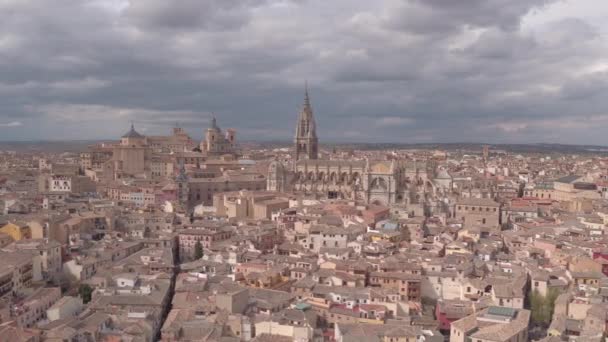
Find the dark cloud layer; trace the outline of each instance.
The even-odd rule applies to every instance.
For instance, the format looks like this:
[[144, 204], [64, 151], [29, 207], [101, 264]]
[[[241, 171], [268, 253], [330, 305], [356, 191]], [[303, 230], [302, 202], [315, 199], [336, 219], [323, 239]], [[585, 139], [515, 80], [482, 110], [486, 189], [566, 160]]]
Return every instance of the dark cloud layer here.
[[160, 134], [179, 121], [195, 136], [200, 137], [211, 113], [215, 113], [224, 127], [235, 127], [244, 139], [290, 139], [306, 79], [309, 82], [322, 141], [384, 141], [407, 142], [449, 141], [606, 143], [602, 125], [608, 122], [606, 43], [602, 30], [583, 18], [565, 16], [527, 27], [524, 18], [541, 14], [560, 0], [331, 0], [129, 0], [0, 0], [0, 132], [3, 139], [77, 139], [118, 137], [133, 119], [147, 134]]

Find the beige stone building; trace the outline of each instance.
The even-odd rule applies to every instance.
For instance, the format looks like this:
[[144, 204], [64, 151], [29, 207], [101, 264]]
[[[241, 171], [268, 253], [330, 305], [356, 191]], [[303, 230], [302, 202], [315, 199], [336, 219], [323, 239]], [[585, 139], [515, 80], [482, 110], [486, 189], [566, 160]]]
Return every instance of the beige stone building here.
[[271, 191], [294, 192], [308, 194], [314, 194], [325, 198], [334, 199], [338, 198], [363, 201], [369, 203], [384, 204], [420, 202], [424, 200], [424, 192], [434, 192], [434, 186], [432, 182], [434, 167], [429, 163], [423, 163], [399, 161], [343, 160], [324, 160], [318, 158], [318, 140], [314, 116], [308, 92], [306, 92], [304, 104], [297, 123], [294, 143], [295, 161], [293, 170], [289, 171], [279, 162], [272, 162], [268, 170], [268, 180], [267, 189]]
[[213, 200], [217, 215], [233, 218], [245, 219], [246, 218], [260, 220], [271, 219], [273, 214], [285, 209], [289, 208], [289, 198], [273, 192], [257, 191], [239, 191], [235, 192], [226, 192], [215, 194]]
[[147, 138], [149, 147], [156, 153], [165, 153], [191, 151], [196, 147], [196, 144], [192, 138], [187, 134], [183, 128], [177, 126], [172, 129], [172, 134], [167, 136], [151, 136]]
[[465, 228], [476, 227], [487, 227], [495, 229], [500, 229], [500, 204], [490, 199], [484, 199], [470, 198], [468, 199], [464, 199], [455, 204], [454, 213], [455, 218], [460, 219], [463, 223]]
[[132, 124], [130, 131], [123, 135], [119, 144], [113, 147], [113, 155], [110, 161], [104, 164], [105, 179], [116, 179], [140, 176], [146, 175], [149, 171], [149, 164], [152, 154], [152, 150], [148, 145], [147, 138], [136, 131]]
[[551, 182], [541, 182], [532, 187], [524, 189], [524, 196], [535, 197], [541, 199], [546, 199], [556, 201], [571, 201], [573, 202], [585, 199], [601, 199], [601, 193], [596, 184], [585, 181], [585, 177], [574, 175], [570, 175], [555, 180]]
[[111, 146], [104, 145], [90, 147], [87, 151], [81, 152], [79, 158], [79, 162], [81, 169], [85, 170], [90, 169], [102, 169], [104, 164], [105, 163], [112, 158], [113, 152]]
[[13, 306], [12, 310], [12, 314], [17, 325], [23, 327], [28, 328], [33, 327], [36, 322], [46, 318], [46, 311], [61, 298], [61, 289], [57, 287], [53, 288], [39, 288], [21, 302]]
[[25, 288], [30, 287], [33, 279], [33, 259], [31, 254], [27, 252], [18, 251], [16, 252], [0, 252], [0, 259], [3, 261], [0, 264], [0, 298], [16, 294], [21, 294]]
[[207, 206], [213, 205], [213, 196], [218, 193], [244, 190], [253, 191], [260, 191], [265, 189], [266, 185], [266, 176], [252, 172], [253, 173], [234, 171], [227, 171], [220, 175], [215, 177], [189, 178], [187, 182], [188, 190], [188, 204], [190, 208], [201, 204]]
[[211, 124], [206, 133], [205, 139], [200, 145], [201, 151], [208, 156], [218, 156], [228, 154], [235, 154], [236, 150], [236, 131], [232, 129], [228, 129], [224, 134], [221, 129], [217, 124], [217, 120], [214, 116], [211, 121]]
[[[173, 176], [176, 165], [172, 154], [190, 152], [197, 146], [194, 142], [182, 128], [176, 126], [170, 136], [155, 136], [147, 137], [137, 132], [132, 124], [130, 131], [123, 135], [118, 144], [102, 148], [96, 147], [80, 155], [80, 166], [84, 169], [96, 169], [100, 167], [104, 179], [110, 180], [133, 177], [160, 178]], [[109, 152], [112, 157], [107, 157]]]
[[593, 183], [585, 182], [585, 178], [580, 176], [572, 175], [557, 179], [553, 183], [554, 191], [554, 195], [552, 199], [560, 201], [573, 201], [577, 199], [600, 199], [601, 195], [598, 190], [597, 185]]
[[530, 318], [530, 311], [522, 309], [516, 309], [501, 307], [490, 307], [454, 322], [451, 325], [450, 342], [528, 342], [528, 326]]
[[30, 253], [32, 257], [33, 273], [33, 281], [58, 281], [62, 271], [62, 263], [61, 246], [57, 241], [46, 239], [28, 239], [26, 240], [16, 241], [16, 242], [4, 248], [3, 250], [12, 252], [17, 251]]

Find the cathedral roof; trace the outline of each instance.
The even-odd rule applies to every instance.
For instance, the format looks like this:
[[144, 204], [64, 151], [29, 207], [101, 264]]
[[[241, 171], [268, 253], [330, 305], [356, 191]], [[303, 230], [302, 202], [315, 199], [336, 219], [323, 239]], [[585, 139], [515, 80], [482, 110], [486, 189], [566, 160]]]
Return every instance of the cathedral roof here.
[[296, 163], [297, 166], [306, 166], [312, 170], [316, 168], [331, 167], [338, 167], [345, 168], [343, 172], [347, 172], [349, 168], [362, 169], [365, 167], [366, 163], [364, 160], [329, 160], [318, 159], [314, 160], [298, 160]]
[[131, 128], [129, 132], [122, 136], [122, 138], [144, 138], [144, 136], [137, 132], [135, 129], [133, 124], [131, 124]]

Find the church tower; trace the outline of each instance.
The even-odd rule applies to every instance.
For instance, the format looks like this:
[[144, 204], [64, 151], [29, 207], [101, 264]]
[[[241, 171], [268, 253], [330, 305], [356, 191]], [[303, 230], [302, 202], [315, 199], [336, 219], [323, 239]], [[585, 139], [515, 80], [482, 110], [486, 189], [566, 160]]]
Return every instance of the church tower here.
[[177, 186], [177, 200], [182, 207], [187, 210], [189, 202], [189, 185], [188, 183], [189, 179], [186, 172], [185, 166], [183, 161], [180, 161], [180, 167], [179, 172], [175, 179], [175, 182]]
[[306, 87], [304, 105], [299, 114], [294, 141], [295, 145], [295, 159], [298, 160], [307, 159], [314, 160], [318, 158], [318, 140], [316, 132], [316, 126], [308, 92], [308, 87]]

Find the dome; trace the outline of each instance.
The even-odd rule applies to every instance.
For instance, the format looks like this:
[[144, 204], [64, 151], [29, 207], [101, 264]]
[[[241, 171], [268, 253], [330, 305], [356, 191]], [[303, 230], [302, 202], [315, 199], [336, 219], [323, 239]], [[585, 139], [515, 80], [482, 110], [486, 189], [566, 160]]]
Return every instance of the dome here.
[[138, 139], [144, 138], [144, 136], [139, 133], [135, 130], [134, 126], [132, 123], [130, 131], [123, 135], [122, 138], [126, 138], [133, 139], [133, 138]]

